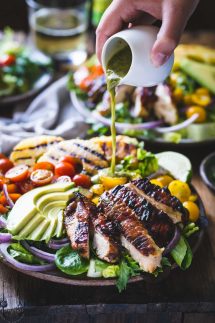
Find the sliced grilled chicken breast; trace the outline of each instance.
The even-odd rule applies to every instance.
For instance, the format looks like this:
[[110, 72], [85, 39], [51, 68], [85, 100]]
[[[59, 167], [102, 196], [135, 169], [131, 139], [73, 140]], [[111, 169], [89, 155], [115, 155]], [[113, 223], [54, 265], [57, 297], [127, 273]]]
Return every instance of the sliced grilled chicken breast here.
[[126, 248], [134, 260], [138, 262], [139, 266], [145, 271], [151, 273], [160, 265], [163, 250], [158, 247], [153, 239], [149, 234], [147, 230], [141, 222], [137, 217], [134, 211], [128, 207], [121, 199], [122, 198], [116, 196], [114, 190], [109, 192], [104, 193], [101, 198], [101, 202], [99, 206], [101, 210], [104, 210], [106, 217], [113, 220], [117, 222], [119, 226], [121, 235], [121, 241], [122, 245]]
[[174, 223], [185, 222], [187, 219], [187, 213], [181, 202], [174, 196], [173, 197], [168, 189], [169, 188], [162, 188], [158, 186], [153, 184], [146, 178], [144, 179], [139, 179], [132, 182], [126, 185], [149, 202], [157, 208], [161, 210], [167, 214], [171, 219]]
[[67, 234], [70, 240], [72, 249], [79, 251], [80, 255], [88, 260], [90, 255], [89, 242], [89, 223], [90, 215], [89, 211], [85, 206], [82, 200], [82, 195], [78, 193], [74, 193], [76, 194], [67, 207], [64, 212], [64, 220]]
[[159, 210], [145, 199], [134, 191], [126, 184], [126, 185], [117, 186], [112, 192], [115, 196], [117, 198], [124, 202], [128, 208], [132, 209], [138, 219], [143, 223], [145, 227], [156, 243], [160, 247], [165, 247], [169, 243], [172, 238], [174, 233], [175, 227], [172, 221], [168, 216], [168, 215], [161, 210]]

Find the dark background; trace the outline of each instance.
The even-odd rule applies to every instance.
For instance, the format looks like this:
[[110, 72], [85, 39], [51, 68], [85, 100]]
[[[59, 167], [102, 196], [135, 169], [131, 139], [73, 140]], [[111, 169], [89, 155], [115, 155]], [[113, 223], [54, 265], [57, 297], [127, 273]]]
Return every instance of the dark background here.
[[[27, 10], [25, 0], [0, 0], [1, 5], [0, 8], [0, 29], [2, 29], [6, 26], [9, 26], [15, 29], [28, 31]], [[187, 29], [192, 30], [210, 30], [215, 29], [215, 0], [201, 0], [199, 4], [197, 9], [191, 18], [188, 24]]]

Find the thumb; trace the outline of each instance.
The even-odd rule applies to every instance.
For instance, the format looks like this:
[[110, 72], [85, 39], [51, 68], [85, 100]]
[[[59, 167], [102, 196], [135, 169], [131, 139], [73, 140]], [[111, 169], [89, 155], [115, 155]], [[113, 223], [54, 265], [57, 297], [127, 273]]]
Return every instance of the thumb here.
[[169, 57], [173, 52], [175, 48], [178, 44], [182, 33], [185, 27], [187, 20], [187, 18], [180, 8], [164, 8], [163, 12], [162, 25], [158, 34], [157, 39], [152, 49], [151, 57], [153, 64], [157, 67], [162, 65], [166, 62]]

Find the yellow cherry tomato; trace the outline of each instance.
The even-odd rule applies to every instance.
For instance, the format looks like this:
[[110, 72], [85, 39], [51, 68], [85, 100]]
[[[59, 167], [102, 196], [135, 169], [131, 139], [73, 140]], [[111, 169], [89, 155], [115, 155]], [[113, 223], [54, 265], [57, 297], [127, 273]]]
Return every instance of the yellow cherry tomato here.
[[197, 113], [199, 115], [197, 119], [196, 118], [195, 123], [203, 123], [206, 119], [206, 113], [205, 109], [199, 106], [192, 106], [187, 109], [186, 114], [187, 118], [189, 118], [193, 115]]
[[173, 92], [173, 97], [176, 102], [180, 102], [182, 100], [183, 96], [183, 90], [180, 88], [176, 88]]
[[157, 179], [151, 179], [150, 181], [151, 183], [160, 187], [163, 187], [163, 184]]
[[192, 103], [192, 96], [190, 94], [186, 94], [184, 97], [184, 99], [183, 99], [185, 104], [187, 105], [191, 105]]
[[191, 194], [189, 198], [189, 201], [195, 202], [197, 199], [198, 198], [196, 194]]
[[200, 211], [198, 205], [191, 201], [187, 201], [183, 203], [183, 206], [188, 210], [189, 214], [189, 219], [191, 222], [195, 222], [199, 219]]
[[201, 88], [199, 88], [194, 92], [198, 95], [210, 95], [209, 90], [203, 87], [199, 87]]
[[191, 194], [191, 191], [188, 184], [179, 180], [173, 180], [169, 185], [168, 187], [172, 195], [178, 198], [182, 203], [188, 200]]
[[92, 186], [91, 189], [92, 192], [97, 195], [101, 195], [105, 190], [104, 186], [101, 184], [96, 184]]
[[92, 200], [92, 202], [96, 204], [96, 206], [99, 202], [99, 196], [95, 196]]
[[173, 179], [171, 176], [167, 175], [162, 175], [164, 176], [160, 176], [156, 178], [162, 185], [163, 186], [168, 186], [170, 183], [171, 181], [172, 183]]
[[100, 179], [101, 182], [105, 188], [106, 189], [108, 190], [113, 188], [118, 185], [122, 185], [126, 183], [127, 182], [127, 178], [125, 177], [117, 177], [105, 176], [101, 176]]
[[204, 107], [210, 104], [211, 103], [211, 99], [210, 95], [204, 95], [196, 94], [192, 94], [191, 99], [192, 99], [192, 103], [195, 104], [199, 105]]

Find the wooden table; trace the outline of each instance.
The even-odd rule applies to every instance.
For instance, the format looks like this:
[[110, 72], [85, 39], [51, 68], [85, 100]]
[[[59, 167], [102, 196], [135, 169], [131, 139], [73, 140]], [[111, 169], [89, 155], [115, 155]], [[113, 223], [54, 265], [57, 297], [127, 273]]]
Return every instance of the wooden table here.
[[[193, 182], [201, 196], [205, 205], [209, 220], [209, 227], [204, 239], [195, 256], [191, 268], [186, 271], [176, 270], [165, 280], [156, 284], [140, 283], [128, 285], [126, 291], [120, 294], [115, 287], [78, 287], [64, 286], [39, 280], [26, 276], [4, 266], [0, 264], [0, 323], [18, 321], [22, 323], [52, 322], [61, 323], [67, 322], [81, 323], [96, 322], [111, 323], [126, 322], [131, 323], [136, 322], [155, 323], [159, 322], [164, 323], [203, 323], [210, 323], [215, 322], [215, 210], [215, 197], [203, 183], [198, 175], [199, 164], [203, 157], [214, 150], [213, 146], [180, 150], [191, 158], [195, 168]], [[200, 38], [206, 43], [215, 43], [213, 34], [206, 35], [201, 33], [192, 35], [187, 38], [186, 34], [184, 40], [198, 42]], [[155, 151], [160, 147], [146, 147]]]

